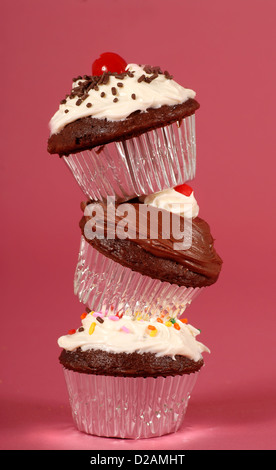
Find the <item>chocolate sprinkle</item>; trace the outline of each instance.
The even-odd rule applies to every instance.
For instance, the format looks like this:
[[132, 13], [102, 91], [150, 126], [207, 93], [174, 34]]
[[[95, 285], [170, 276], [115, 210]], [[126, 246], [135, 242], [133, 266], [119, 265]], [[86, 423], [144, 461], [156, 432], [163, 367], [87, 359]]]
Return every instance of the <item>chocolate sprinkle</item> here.
[[[113, 76], [117, 79], [122, 80], [126, 77], [134, 77], [134, 73], [128, 70], [122, 73], [105, 72], [99, 76], [86, 75], [80, 76], [80, 75], [73, 79], [73, 83], [77, 83], [71, 91], [71, 93], [66, 95], [66, 98], [72, 99], [77, 97], [76, 105], [79, 106], [89, 95], [89, 91], [92, 89], [98, 91], [100, 86], [108, 84], [111, 76]], [[151, 81], [158, 77], [158, 75], [163, 73], [159, 66], [154, 66], [146, 65], [142, 68], [146, 74], [151, 76], [142, 75], [138, 79], [139, 84], [144, 81], [147, 83], [151, 83]], [[173, 77], [166, 70], [164, 74], [167, 79], [172, 79]], [[113, 95], [116, 95], [117, 93], [116, 87], [112, 87], [111, 91]], [[123, 83], [121, 81], [117, 83], [117, 87], [123, 87]], [[60, 103], [65, 104], [67, 99], [63, 99]], [[117, 99], [112, 100], [117, 103], [118, 99]], [[103, 93], [101, 93], [101, 97], [104, 97]]]
[[98, 85], [105, 84], [105, 85], [108, 84], [109, 80], [109, 74], [106, 72], [104, 72], [100, 77], [99, 82], [98, 80]]
[[137, 81], [139, 82], [137, 83], [140, 83], [145, 80], [145, 75], [144, 74], [140, 76]]
[[131, 96], [131, 97], [134, 101], [136, 99], [136, 95], [134, 92]]
[[78, 75], [75, 79], [74, 77], [72, 81], [75, 82], [83, 78], [79, 75], [79, 77]]
[[146, 72], [144, 73], [151, 74], [162, 74], [162, 72], [159, 66], [155, 66], [145, 65], [146, 66], [142, 69]]
[[96, 320], [100, 323], [104, 323], [104, 321], [102, 317], [98, 316], [97, 315]]
[[88, 108], [92, 107], [92, 103], [87, 103], [86, 106]]
[[127, 74], [129, 73], [125, 72], [122, 72], [124, 73], [118, 73], [120, 74], [116, 73], [114, 74], [115, 78], [120, 79], [124, 79]]
[[165, 71], [164, 74], [167, 79], [172, 79], [173, 77], [174, 76], [170, 75], [168, 71]]

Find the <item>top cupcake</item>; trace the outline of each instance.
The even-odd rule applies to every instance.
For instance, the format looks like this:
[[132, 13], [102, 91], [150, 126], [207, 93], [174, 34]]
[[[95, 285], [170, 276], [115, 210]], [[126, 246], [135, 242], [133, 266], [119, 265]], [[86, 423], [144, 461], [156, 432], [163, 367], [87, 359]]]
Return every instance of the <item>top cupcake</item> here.
[[162, 127], [176, 121], [180, 121], [185, 117], [193, 114], [199, 106], [195, 99], [196, 92], [177, 83], [167, 71], [163, 72], [160, 68], [147, 65], [128, 64], [122, 72], [104, 71], [99, 75], [84, 75], [73, 79], [72, 89], [60, 103], [59, 108], [50, 121], [50, 137], [48, 143], [48, 151], [52, 154], [67, 155], [106, 144], [110, 142], [128, 139], [158, 127]]

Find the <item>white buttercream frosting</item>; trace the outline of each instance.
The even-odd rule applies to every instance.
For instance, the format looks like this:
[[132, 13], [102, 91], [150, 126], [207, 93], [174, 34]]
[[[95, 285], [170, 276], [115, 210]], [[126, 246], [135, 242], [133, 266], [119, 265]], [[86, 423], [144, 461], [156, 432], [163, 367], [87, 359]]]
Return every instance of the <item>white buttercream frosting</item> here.
[[[111, 75], [107, 84], [101, 84], [98, 89], [89, 89], [87, 98], [79, 105], [77, 105], [78, 97], [67, 97], [64, 103], [60, 104], [59, 108], [50, 121], [49, 125], [51, 134], [58, 133], [66, 125], [80, 118], [91, 116], [95, 118], [105, 119], [113, 121], [123, 120], [132, 113], [138, 110], [144, 112], [149, 108], [158, 108], [164, 105], [175, 105], [180, 104], [186, 101], [190, 98], [195, 98], [196, 93], [193, 90], [185, 88], [172, 79], [168, 79], [166, 75], [159, 73], [157, 77], [149, 83], [145, 81], [137, 81], [143, 75], [148, 77], [152, 76], [144, 71], [144, 67], [136, 64], [129, 64], [126, 68], [133, 76], [127, 75], [121, 80], [115, 76]], [[73, 83], [73, 88], [79, 85], [77, 84], [85, 79], [81, 79]], [[113, 86], [117, 91], [115, 96], [112, 91]], [[122, 83], [123, 87], [118, 87], [118, 82]], [[87, 107], [88, 102], [93, 106]], [[114, 98], [118, 99], [114, 103]]]
[[[202, 352], [210, 352], [208, 348], [196, 340], [196, 336], [201, 332], [188, 323], [184, 323], [178, 319], [173, 320], [177, 325], [177, 329], [171, 321], [167, 322], [161, 323], [156, 319], [152, 319], [148, 321], [134, 319], [126, 315], [120, 318], [116, 316], [103, 316], [99, 313], [91, 312], [82, 319], [82, 331], [76, 331], [75, 333], [62, 336], [58, 339], [58, 344], [61, 348], [72, 351], [79, 347], [84, 351], [91, 349], [99, 349], [108, 352], [144, 353], [149, 352], [154, 353], [159, 356], [168, 355], [173, 357], [176, 355], [182, 355], [196, 361], [202, 359]], [[101, 324], [96, 318], [99, 314], [104, 320]]]
[[145, 204], [151, 205], [160, 209], [166, 210], [184, 217], [194, 218], [198, 216], [199, 211], [199, 207], [193, 192], [188, 196], [181, 193], [172, 188], [170, 189], [166, 189], [162, 191], [148, 195], [142, 199]]

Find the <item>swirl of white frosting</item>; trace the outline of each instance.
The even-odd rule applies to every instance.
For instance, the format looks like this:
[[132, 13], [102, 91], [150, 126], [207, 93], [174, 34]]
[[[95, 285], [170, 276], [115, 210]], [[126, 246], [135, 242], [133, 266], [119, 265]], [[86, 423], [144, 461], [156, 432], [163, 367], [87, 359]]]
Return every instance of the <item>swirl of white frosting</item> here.
[[[196, 336], [201, 332], [189, 324], [184, 323], [177, 319], [173, 321], [178, 325], [177, 330], [174, 326], [174, 323], [168, 322], [160, 323], [155, 318], [149, 321], [139, 320], [134, 320], [129, 316], [126, 315], [121, 318], [114, 316], [102, 316], [102, 314], [91, 312], [82, 320], [82, 331], [76, 331], [75, 333], [62, 336], [58, 339], [58, 344], [61, 348], [72, 351], [79, 347], [84, 351], [91, 349], [99, 349], [108, 352], [123, 352], [130, 353], [135, 352], [144, 353], [149, 352], [154, 353], [159, 356], [168, 355], [172, 357], [176, 355], [182, 355], [196, 361], [202, 358], [202, 352], [211, 352], [208, 348], [196, 340]], [[104, 320], [101, 324], [96, 318], [99, 314]]]
[[194, 192], [187, 196], [179, 192], [174, 189], [165, 189], [165, 190], [155, 193], [148, 195], [142, 199], [145, 204], [151, 205], [161, 209], [167, 210], [175, 214], [188, 218], [194, 218], [198, 216], [199, 211], [199, 207], [197, 202], [194, 196]]
[[[108, 84], [101, 84], [98, 90], [92, 89], [88, 91], [88, 97], [79, 105], [75, 104], [79, 101], [77, 96], [73, 98], [67, 97], [64, 103], [60, 104], [59, 108], [50, 121], [49, 125], [51, 134], [57, 133], [65, 126], [69, 123], [81, 118], [89, 116], [114, 121], [123, 120], [132, 113], [138, 110], [145, 112], [148, 108], [158, 108], [164, 105], [173, 105], [180, 104], [186, 101], [190, 98], [194, 98], [196, 94], [193, 90], [184, 88], [172, 79], [168, 79], [165, 75], [160, 73], [156, 78], [149, 83], [137, 80], [143, 75], [149, 77], [151, 76], [144, 71], [143, 67], [136, 64], [129, 64], [126, 68], [133, 76], [126, 75], [122, 81], [111, 74]], [[118, 100], [114, 103], [114, 96], [111, 89], [116, 87], [116, 97]], [[73, 89], [82, 80], [73, 83]], [[123, 82], [122, 88], [117, 86], [118, 82]], [[87, 107], [88, 102], [93, 106]]]

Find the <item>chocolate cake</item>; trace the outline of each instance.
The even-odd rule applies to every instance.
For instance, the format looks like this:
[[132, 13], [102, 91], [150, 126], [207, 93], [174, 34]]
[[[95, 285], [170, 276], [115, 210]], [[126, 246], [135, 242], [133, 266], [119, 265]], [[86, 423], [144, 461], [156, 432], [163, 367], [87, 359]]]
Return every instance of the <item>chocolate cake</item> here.
[[178, 355], [174, 357], [166, 356], [158, 356], [152, 353], [137, 353], [139, 352], [127, 353], [123, 352], [119, 353], [106, 352], [101, 350], [91, 349], [87, 351], [82, 351], [80, 347], [73, 351], [62, 350], [59, 359], [60, 363], [66, 368], [77, 372], [89, 374], [113, 376], [136, 377], [146, 377], [169, 376], [187, 374], [193, 373], [197, 371], [202, 367], [204, 363], [202, 358], [197, 362], [184, 356]]
[[[222, 265], [222, 261], [214, 247], [214, 242], [208, 223], [198, 216], [192, 219], [192, 242], [190, 248], [176, 251], [173, 246], [176, 241], [171, 233], [169, 238], [163, 238], [160, 222], [158, 229], [158, 239], [152, 239], [148, 230], [146, 239], [141, 237], [139, 233], [136, 238], [128, 239], [119, 239], [115, 234], [115, 238], [107, 238], [105, 231], [105, 236], [98, 237], [89, 226], [90, 216], [84, 214], [80, 221], [80, 226], [82, 234], [88, 243], [99, 252], [124, 266], [149, 277], [181, 286], [192, 287], [199, 287], [210, 286], [217, 281]], [[138, 202], [131, 202], [137, 214], [136, 227], [139, 227], [139, 220], [140, 214], [139, 209], [142, 204]], [[106, 229], [107, 221], [106, 203], [96, 203], [93, 207], [102, 206], [105, 215], [103, 223]], [[184, 218], [171, 213], [169, 218], [179, 217], [182, 230], [185, 222]], [[159, 215], [165, 212], [151, 206], [151, 210]], [[82, 203], [82, 209], [84, 210], [90, 202]], [[115, 224], [119, 223], [121, 219], [117, 214]]]
[[135, 111], [123, 121], [109, 121], [106, 119], [99, 119], [91, 117], [82, 118], [68, 124], [57, 134], [52, 134], [48, 141], [48, 152], [51, 154], [58, 154], [61, 156], [66, 156], [99, 146], [103, 146], [114, 141], [122, 141], [139, 136], [144, 133], [157, 128], [165, 126], [174, 122], [179, 122], [186, 117], [194, 113], [199, 108], [199, 104], [195, 99], [190, 99], [181, 105], [170, 106], [165, 105], [157, 109], [150, 108], [145, 112]]

